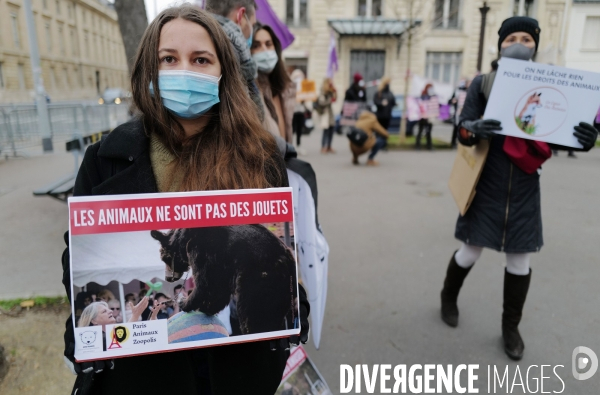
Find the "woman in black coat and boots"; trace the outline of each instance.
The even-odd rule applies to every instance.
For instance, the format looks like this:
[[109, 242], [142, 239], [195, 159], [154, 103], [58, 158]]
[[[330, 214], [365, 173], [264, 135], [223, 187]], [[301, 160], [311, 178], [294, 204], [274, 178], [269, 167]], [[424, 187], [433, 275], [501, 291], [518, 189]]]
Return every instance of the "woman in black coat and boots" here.
[[[236, 55], [225, 33], [216, 20], [203, 10], [184, 5], [162, 11], [148, 27], [141, 41], [132, 70], [131, 84], [133, 100], [141, 116], [116, 128], [104, 139], [88, 148], [76, 179], [74, 195], [79, 196], [279, 187], [288, 186], [286, 170], [274, 138], [264, 129], [242, 78]], [[301, 335], [279, 342], [261, 341], [225, 346], [122, 358], [112, 361], [77, 363], [74, 359], [74, 336], [71, 316], [67, 322], [65, 336], [65, 356], [77, 377], [75, 389], [78, 395], [93, 394], [186, 394], [219, 395], [255, 393], [260, 394], [274, 394], [279, 386], [289, 353], [289, 344], [307, 340], [309, 306], [304, 289], [299, 287]], [[69, 248], [63, 254], [63, 281], [67, 294], [71, 297]], [[157, 379], [150, 373], [159, 370], [171, 372], [172, 380]]]
[[[482, 119], [495, 73], [474, 78], [469, 88], [464, 108], [461, 114], [459, 141], [465, 145], [472, 146], [485, 139], [490, 140], [490, 150], [478, 184], [475, 197], [466, 214], [458, 218], [455, 234], [456, 238], [464, 242], [460, 248], [451, 258], [441, 294], [441, 313], [443, 321], [455, 328], [458, 323], [457, 297], [464, 280], [485, 247], [506, 253], [506, 266], [504, 280], [504, 296], [502, 322], [502, 332], [505, 352], [512, 360], [521, 360], [524, 350], [524, 344], [518, 329], [531, 278], [530, 253], [538, 252], [543, 244], [540, 199], [539, 171], [525, 172], [515, 165], [503, 149], [506, 137], [494, 133], [502, 128], [499, 121]], [[531, 60], [538, 48], [540, 29], [536, 20], [527, 17], [513, 17], [504, 21], [500, 29], [498, 47], [502, 57]], [[581, 123], [574, 126], [574, 134], [583, 147], [582, 151], [588, 151], [594, 146], [598, 132], [592, 125]]]

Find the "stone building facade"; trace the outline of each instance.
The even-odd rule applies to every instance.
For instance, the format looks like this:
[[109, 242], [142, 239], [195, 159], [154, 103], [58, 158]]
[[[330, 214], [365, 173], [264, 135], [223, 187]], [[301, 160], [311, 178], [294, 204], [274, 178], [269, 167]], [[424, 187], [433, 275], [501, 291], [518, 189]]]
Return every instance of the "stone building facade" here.
[[[32, 0], [44, 86], [52, 102], [95, 99], [107, 88], [122, 88], [127, 89], [129, 85], [127, 64], [116, 13], [105, 0]], [[33, 102], [33, 78], [29, 54], [29, 45], [26, 22], [22, 0], [0, 0], [0, 103], [29, 103]]]
[[[361, 71], [370, 77], [384, 75], [392, 78], [392, 91], [403, 93], [407, 73], [454, 86], [461, 77], [472, 78], [477, 72], [481, 18], [480, 8], [484, 6], [482, 0], [268, 0], [279, 17], [289, 25], [297, 40], [284, 52], [287, 62], [294, 67], [302, 67], [308, 71], [309, 78], [317, 80], [318, 85], [326, 75], [330, 37], [333, 31], [338, 46], [339, 68], [334, 81], [339, 90], [346, 89], [355, 71]], [[576, 0], [576, 4], [563, 0], [491, 0], [486, 3], [488, 7], [481, 72], [489, 71], [491, 62], [498, 57], [497, 40], [499, 27], [504, 19], [514, 15], [527, 15], [538, 19], [542, 30], [539, 50], [536, 61], [569, 66], [572, 53], [568, 47], [573, 33], [570, 25], [574, 23], [582, 29], [581, 20], [572, 18], [572, 13], [582, 2], [594, 3], [598, 0]], [[406, 27], [411, 19], [411, 13], [413, 22], [420, 23], [414, 30], [409, 63]], [[388, 35], [381, 34], [382, 24], [387, 24]], [[394, 26], [404, 31], [401, 35], [394, 35]]]

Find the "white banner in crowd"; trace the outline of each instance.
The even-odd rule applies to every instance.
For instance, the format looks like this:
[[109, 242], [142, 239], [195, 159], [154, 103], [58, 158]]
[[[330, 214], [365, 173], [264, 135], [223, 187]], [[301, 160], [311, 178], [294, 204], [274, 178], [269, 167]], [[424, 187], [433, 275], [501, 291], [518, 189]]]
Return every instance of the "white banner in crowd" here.
[[571, 147], [582, 148], [573, 135], [575, 126], [582, 122], [592, 123], [600, 106], [600, 73], [596, 73], [511, 59], [501, 59], [484, 116], [485, 119], [496, 119], [502, 123], [503, 130], [498, 133], [505, 135], [557, 144]]

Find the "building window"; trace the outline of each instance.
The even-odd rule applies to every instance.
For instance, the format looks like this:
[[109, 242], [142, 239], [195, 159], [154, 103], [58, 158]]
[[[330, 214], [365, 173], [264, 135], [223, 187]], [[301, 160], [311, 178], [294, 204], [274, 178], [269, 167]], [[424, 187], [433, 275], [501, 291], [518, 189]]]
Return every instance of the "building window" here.
[[382, 0], [358, 0], [358, 16], [367, 17], [376, 17], [382, 15]]
[[69, 88], [69, 79], [68, 70], [69, 69], [65, 68], [63, 70], [63, 87], [65, 88]]
[[462, 60], [462, 52], [428, 52], [426, 60], [426, 77], [430, 80], [450, 84], [454, 86], [458, 83], [460, 76]]
[[308, 26], [308, 0], [286, 0], [286, 21], [288, 25], [299, 26]]
[[51, 66], [50, 73], [51, 88], [55, 91], [57, 87], [56, 84], [56, 77], [55, 68]]
[[434, 21], [434, 28], [451, 29], [455, 29], [460, 27], [460, 6], [461, 0], [435, 0]]
[[45, 10], [49, 9], [48, 8], [47, 0], [43, 0], [43, 9]]
[[306, 77], [308, 74], [308, 59], [306, 58], [285, 58], [285, 63], [288, 74], [291, 74], [294, 70], [299, 69], [303, 72]]
[[20, 90], [24, 90], [26, 89], [25, 76], [24, 65], [22, 64], [18, 64], [18, 74], [19, 88]]
[[89, 36], [88, 32], [84, 32], [84, 42], [85, 54], [88, 59], [89, 57], [90, 52], [89, 49]]
[[56, 11], [59, 16], [61, 13], [60, 5], [60, 1], [58, 0], [56, 0]]
[[536, 11], [536, 5], [535, 0], [514, 0], [513, 7], [513, 16], [522, 16], [535, 17]]
[[68, 3], [67, 6], [69, 20], [70, 19], [74, 18], [73, 17], [73, 3]]
[[3, 64], [4, 63], [0, 62], [0, 89], [4, 88], [5, 87], [3, 73]]
[[50, 22], [45, 22], [45, 30], [46, 46], [47, 52], [50, 54], [52, 50], [52, 42], [51, 33]]
[[21, 46], [20, 41], [20, 37], [18, 20], [18, 16], [17, 12], [14, 11], [10, 13], [11, 19], [13, 39], [13, 40], [15, 48], [19, 49]]
[[600, 41], [597, 39], [600, 35], [600, 17], [596, 16], [588, 16], [585, 21], [584, 32], [583, 36], [582, 49], [593, 50], [600, 50]]
[[72, 27], [70, 30], [70, 43], [72, 51], [71, 52], [73, 56], [76, 56], [77, 54], [77, 49], [75, 35], [75, 31]]
[[60, 54], [64, 56], [65, 54], [65, 43], [63, 31], [63, 27], [59, 25], [58, 30], [58, 38], [59, 42]]

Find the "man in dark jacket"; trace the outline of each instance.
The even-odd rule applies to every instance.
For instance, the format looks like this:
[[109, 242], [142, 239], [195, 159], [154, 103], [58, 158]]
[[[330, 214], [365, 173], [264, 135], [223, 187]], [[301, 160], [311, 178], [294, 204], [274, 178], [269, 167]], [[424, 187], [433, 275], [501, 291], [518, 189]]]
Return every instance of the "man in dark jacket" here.
[[367, 98], [366, 97], [365, 82], [362, 75], [356, 72], [353, 78], [353, 83], [348, 89], [345, 94], [344, 101], [351, 102], [366, 102]]

